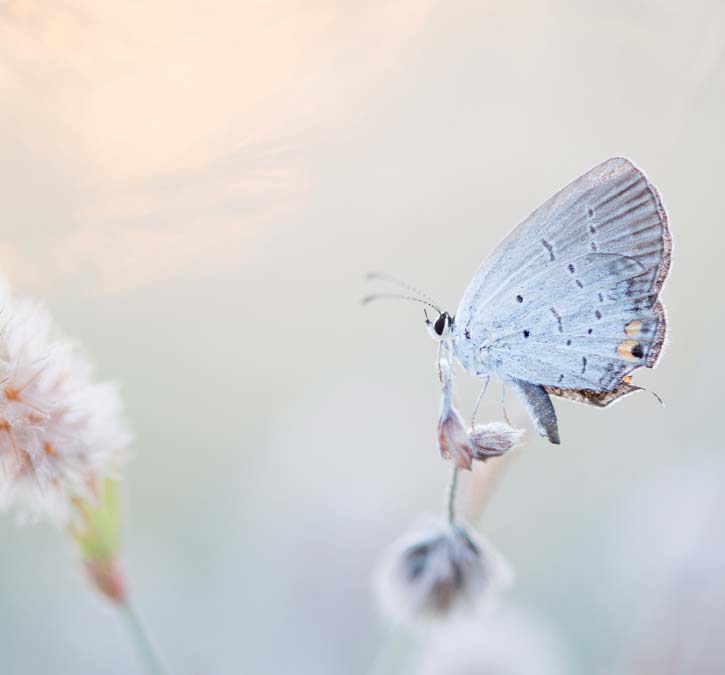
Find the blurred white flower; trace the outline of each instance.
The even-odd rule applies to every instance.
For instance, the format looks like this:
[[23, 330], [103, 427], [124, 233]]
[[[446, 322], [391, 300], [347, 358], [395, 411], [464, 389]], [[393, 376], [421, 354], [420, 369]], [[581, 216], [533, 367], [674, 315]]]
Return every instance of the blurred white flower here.
[[567, 671], [561, 647], [548, 629], [520, 610], [506, 608], [493, 611], [482, 611], [474, 617], [457, 618], [447, 622], [432, 634], [430, 643], [424, 653], [416, 675], [561, 675]]
[[89, 479], [115, 470], [122, 463], [130, 437], [122, 422], [120, 398], [114, 385], [92, 382], [92, 366], [76, 345], [60, 334], [43, 306], [31, 300], [12, 296], [4, 283], [0, 287], [0, 449], [0, 505], [14, 507], [21, 521], [34, 520], [44, 514], [60, 524], [69, 519], [71, 498], [89, 496]]
[[377, 576], [377, 587], [379, 600], [384, 611], [395, 620], [403, 621], [418, 618], [433, 618], [447, 616], [460, 607], [471, 607], [498, 591], [502, 590], [512, 582], [513, 575], [508, 565], [493, 548], [462, 525], [445, 523], [432, 525], [406, 535], [393, 545], [381, 561]]
[[470, 443], [473, 449], [473, 458], [482, 461], [505, 454], [521, 441], [525, 433], [523, 429], [516, 429], [503, 422], [492, 422], [485, 425], [476, 425], [469, 435]]

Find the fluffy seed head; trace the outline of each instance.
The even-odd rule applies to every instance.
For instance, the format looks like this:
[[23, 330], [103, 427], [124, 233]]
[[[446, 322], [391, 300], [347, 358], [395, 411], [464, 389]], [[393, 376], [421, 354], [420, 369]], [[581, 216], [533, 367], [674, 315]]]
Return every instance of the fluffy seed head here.
[[393, 619], [406, 620], [417, 618], [439, 618], [447, 616], [459, 607], [475, 605], [491, 593], [508, 585], [513, 578], [510, 569], [493, 548], [460, 524], [444, 524], [434, 525], [407, 535], [392, 546], [378, 569], [377, 588], [382, 607]]
[[14, 507], [21, 521], [34, 520], [43, 514], [62, 524], [68, 520], [73, 496], [89, 496], [88, 483], [90, 476], [101, 476], [116, 469], [123, 461], [130, 437], [121, 420], [121, 403], [116, 388], [110, 384], [93, 382], [92, 366], [75, 344], [61, 335], [43, 306], [31, 300], [12, 296], [6, 285], [0, 284], [0, 434], [0, 505]]
[[483, 425], [477, 425], [469, 435], [469, 439], [473, 450], [473, 458], [485, 462], [488, 458], [502, 456], [520, 442], [524, 435], [525, 431], [521, 429], [516, 429], [503, 422], [494, 422]]

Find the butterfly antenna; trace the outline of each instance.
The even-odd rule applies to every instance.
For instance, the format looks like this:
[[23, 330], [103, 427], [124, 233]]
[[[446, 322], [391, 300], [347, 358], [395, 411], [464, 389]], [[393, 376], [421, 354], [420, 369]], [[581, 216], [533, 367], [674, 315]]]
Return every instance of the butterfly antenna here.
[[441, 309], [433, 303], [425, 299], [419, 297], [402, 295], [403, 294], [389, 293], [379, 293], [377, 294], [373, 294], [366, 296], [362, 299], [362, 304], [367, 304], [373, 301], [383, 299], [398, 299], [416, 302], [426, 305], [436, 310], [440, 316], [442, 313]]
[[366, 275], [367, 280], [379, 280], [388, 282], [397, 285], [406, 290], [426, 300], [433, 305], [435, 304], [432, 299], [427, 293], [412, 285], [386, 274], [374, 272], [371, 272]]

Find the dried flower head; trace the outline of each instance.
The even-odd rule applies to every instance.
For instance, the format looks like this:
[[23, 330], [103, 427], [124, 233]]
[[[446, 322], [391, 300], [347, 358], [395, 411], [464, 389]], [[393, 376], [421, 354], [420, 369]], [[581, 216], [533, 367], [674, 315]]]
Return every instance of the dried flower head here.
[[446, 459], [452, 459], [458, 468], [470, 470], [472, 465], [473, 451], [466, 428], [460, 415], [453, 405], [452, 400], [452, 392], [453, 372], [450, 362], [442, 358], [439, 363], [439, 370], [443, 384], [440, 415], [438, 425], [438, 439], [441, 456]]
[[520, 442], [525, 432], [521, 429], [516, 429], [503, 422], [494, 422], [484, 425], [477, 425], [469, 435], [469, 440], [473, 449], [473, 458], [484, 462], [489, 458], [501, 456], [510, 450]]
[[452, 394], [453, 372], [448, 360], [441, 359], [440, 364], [441, 379], [443, 384], [442, 390], [441, 409], [438, 425], [438, 440], [441, 456], [446, 459], [452, 459], [458, 469], [470, 470], [474, 459], [482, 461], [505, 454], [521, 440], [525, 431], [512, 428], [506, 423], [496, 422], [477, 426], [471, 430], [467, 430], [459, 413], [452, 403]]
[[379, 597], [384, 610], [396, 619], [431, 618], [447, 616], [458, 607], [475, 605], [491, 593], [508, 585], [513, 578], [510, 569], [493, 548], [460, 524], [445, 523], [432, 526], [406, 535], [391, 548], [380, 565], [377, 582]]
[[43, 514], [62, 524], [68, 520], [72, 497], [88, 495], [88, 476], [102, 475], [115, 469], [123, 460], [130, 437], [121, 420], [121, 402], [115, 387], [109, 384], [92, 382], [92, 366], [75, 344], [63, 337], [53, 324], [47, 311], [37, 302], [12, 296], [6, 285], [0, 285], [0, 459], [0, 504], [16, 507], [21, 520], [34, 519]]
[[474, 450], [460, 414], [452, 405], [447, 405], [442, 412], [438, 425], [438, 439], [441, 456], [446, 459], [452, 459], [458, 468], [469, 470], [471, 469]]

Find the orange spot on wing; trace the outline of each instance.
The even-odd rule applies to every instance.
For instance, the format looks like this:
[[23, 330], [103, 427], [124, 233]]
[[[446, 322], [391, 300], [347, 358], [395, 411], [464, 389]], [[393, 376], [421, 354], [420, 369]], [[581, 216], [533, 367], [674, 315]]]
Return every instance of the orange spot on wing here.
[[617, 352], [621, 358], [630, 361], [636, 361], [639, 359], [631, 353], [639, 343], [635, 340], [625, 340], [617, 346]]
[[627, 335], [633, 337], [637, 337], [641, 331], [642, 323], [640, 319], [636, 319], [631, 321], [625, 326], [624, 330]]

